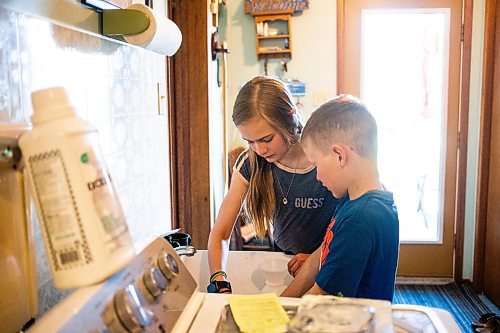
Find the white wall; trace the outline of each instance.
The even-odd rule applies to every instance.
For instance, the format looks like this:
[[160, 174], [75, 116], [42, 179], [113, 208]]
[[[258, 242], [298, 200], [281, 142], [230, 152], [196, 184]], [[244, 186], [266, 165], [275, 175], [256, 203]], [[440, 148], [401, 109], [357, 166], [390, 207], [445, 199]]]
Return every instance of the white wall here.
[[[310, 8], [292, 18], [292, 59], [289, 63], [287, 77], [301, 79], [307, 83], [307, 95], [299, 100], [303, 105], [305, 122], [315, 107], [315, 95], [332, 96], [336, 94], [337, 57], [336, 52], [336, 1], [311, 1]], [[472, 280], [477, 184], [477, 167], [481, 97], [481, 80], [485, 0], [475, 0], [474, 7], [471, 70], [471, 82], [469, 112], [469, 124], [466, 203], [464, 239], [463, 278]], [[233, 0], [228, 2], [227, 9], [227, 37], [231, 51], [229, 58], [229, 107], [227, 119], [229, 146], [234, 147], [245, 144], [241, 139], [231, 120], [232, 107], [238, 91], [242, 84], [256, 75], [264, 74], [263, 64], [257, 60], [255, 49], [255, 30], [253, 16], [244, 13], [243, 0]], [[270, 75], [278, 74], [279, 60], [268, 67]]]
[[[210, 154], [209, 158], [210, 170], [210, 188], [211, 226], [215, 223], [215, 219], [218, 212], [224, 196], [225, 182], [224, 176], [225, 174], [224, 139], [222, 128], [225, 125], [223, 120], [224, 116], [222, 98], [222, 88], [218, 86], [218, 75], [222, 81], [222, 72], [218, 74], [218, 60], [212, 61], [211, 48], [211, 34], [217, 30], [212, 24], [212, 15], [208, 9], [207, 14], [207, 54], [208, 58], [209, 106], [209, 150]], [[210, 0], [207, 0], [207, 8], [210, 9]], [[222, 59], [222, 55], [218, 55], [219, 59]]]
[[[292, 58], [288, 64], [288, 71], [285, 77], [299, 79], [306, 82], [307, 95], [300, 98], [305, 122], [315, 107], [314, 102], [314, 95], [332, 96], [336, 95], [336, 1], [310, 1], [310, 8], [295, 14], [292, 18]], [[257, 75], [264, 75], [263, 61], [258, 61], [255, 46], [255, 26], [253, 16], [244, 13], [244, 0], [233, 0], [227, 2], [227, 38], [231, 52], [229, 56], [228, 101], [228, 114], [227, 121], [229, 146], [233, 148], [244, 144], [235, 130], [231, 118], [232, 108], [239, 89], [245, 82]], [[268, 75], [281, 75], [279, 68], [280, 59], [270, 61], [268, 68]]]

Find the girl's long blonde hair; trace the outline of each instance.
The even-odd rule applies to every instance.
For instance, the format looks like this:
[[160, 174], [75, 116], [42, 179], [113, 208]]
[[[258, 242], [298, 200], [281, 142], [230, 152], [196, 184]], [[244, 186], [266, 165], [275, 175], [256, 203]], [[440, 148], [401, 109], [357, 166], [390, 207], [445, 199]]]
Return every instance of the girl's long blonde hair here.
[[[265, 76], [258, 76], [245, 84], [238, 93], [233, 110], [232, 119], [236, 126], [243, 124], [259, 116], [265, 119], [269, 125], [281, 134], [289, 147], [298, 142], [303, 128], [300, 117], [300, 113], [289, 90], [280, 80]], [[276, 197], [271, 164], [257, 154], [250, 148], [248, 154], [251, 170], [248, 192], [244, 199], [243, 207], [246, 217], [252, 222], [258, 236], [262, 239], [270, 227], [276, 207]]]

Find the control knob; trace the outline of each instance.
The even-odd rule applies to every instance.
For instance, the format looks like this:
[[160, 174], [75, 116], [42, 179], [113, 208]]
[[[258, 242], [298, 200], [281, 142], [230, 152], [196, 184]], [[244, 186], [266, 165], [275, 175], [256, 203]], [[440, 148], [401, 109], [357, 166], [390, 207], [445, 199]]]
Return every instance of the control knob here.
[[143, 305], [147, 303], [146, 302], [143, 295], [132, 285], [128, 285], [127, 287], [117, 292], [112, 301], [112, 306], [107, 308], [111, 310], [105, 312], [105, 323], [112, 332], [123, 332], [124, 327], [128, 333], [138, 333], [143, 332], [145, 328], [152, 324], [153, 318], [152, 312]]
[[179, 267], [175, 259], [171, 254], [166, 252], [162, 252], [158, 259], [158, 267], [159, 267], [161, 271], [167, 279], [171, 280], [177, 276], [179, 272]]
[[148, 292], [155, 298], [161, 295], [161, 293], [167, 289], [169, 283], [165, 277], [158, 268], [152, 267], [145, 272], [143, 276], [143, 282]]

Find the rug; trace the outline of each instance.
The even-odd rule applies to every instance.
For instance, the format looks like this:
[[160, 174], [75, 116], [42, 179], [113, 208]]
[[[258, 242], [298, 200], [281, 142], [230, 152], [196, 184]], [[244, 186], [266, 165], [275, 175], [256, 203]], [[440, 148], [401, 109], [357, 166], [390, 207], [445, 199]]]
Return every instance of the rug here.
[[498, 308], [490, 302], [487, 306], [474, 291], [470, 284], [464, 284], [450, 283], [443, 285], [396, 285], [393, 304], [406, 304], [419, 305], [443, 309], [447, 311], [452, 315], [463, 332], [471, 332], [471, 322], [475, 322], [481, 315], [487, 312], [491, 312], [498, 313]]

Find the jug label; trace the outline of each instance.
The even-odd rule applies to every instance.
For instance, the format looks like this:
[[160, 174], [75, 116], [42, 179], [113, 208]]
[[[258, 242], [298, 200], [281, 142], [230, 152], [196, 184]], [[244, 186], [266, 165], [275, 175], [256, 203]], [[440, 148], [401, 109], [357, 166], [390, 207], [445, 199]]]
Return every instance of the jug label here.
[[86, 142], [87, 146], [79, 145], [83, 148], [79, 152], [78, 158], [80, 162], [80, 166], [88, 195], [90, 195], [97, 216], [101, 224], [101, 229], [105, 246], [110, 254], [121, 248], [130, 244], [131, 240], [123, 211], [111, 181], [110, 176], [106, 169], [104, 159], [100, 151], [98, 144], [94, 138], [87, 138]]
[[71, 184], [68, 177], [68, 173], [63, 159], [60, 150], [54, 150], [28, 157], [28, 162], [39, 203], [40, 212], [45, 223], [41, 223], [49, 243], [47, 247], [50, 251], [49, 255], [56, 271], [72, 268], [88, 264], [93, 261], [83, 230], [82, 223]]

